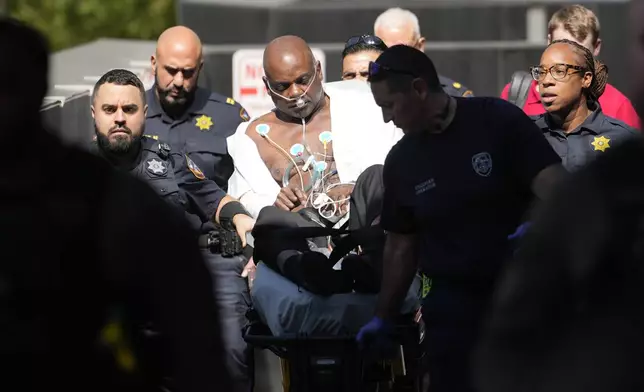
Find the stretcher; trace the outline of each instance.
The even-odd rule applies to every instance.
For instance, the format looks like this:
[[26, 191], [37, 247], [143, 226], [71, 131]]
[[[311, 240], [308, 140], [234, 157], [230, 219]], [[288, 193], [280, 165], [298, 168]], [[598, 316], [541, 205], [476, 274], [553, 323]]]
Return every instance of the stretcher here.
[[396, 328], [396, 339], [397, 355], [392, 360], [382, 361], [364, 358], [355, 341], [355, 335], [373, 316], [377, 296], [356, 293], [338, 294], [327, 297], [314, 295], [302, 289], [264, 264], [259, 262], [251, 294], [254, 308], [249, 318], [251, 322], [244, 335], [246, 341], [256, 347], [270, 350], [281, 358], [283, 387], [285, 392], [313, 392], [332, 391], [336, 392], [407, 391], [412, 392], [420, 391], [420, 365], [423, 355], [422, 349], [423, 327], [417, 316], [419, 305], [420, 279], [415, 280], [401, 309], [401, 315]]

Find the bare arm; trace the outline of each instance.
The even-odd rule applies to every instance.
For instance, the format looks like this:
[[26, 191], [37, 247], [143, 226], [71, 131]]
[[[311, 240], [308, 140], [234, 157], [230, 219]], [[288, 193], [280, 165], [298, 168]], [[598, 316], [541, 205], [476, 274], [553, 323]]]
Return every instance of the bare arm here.
[[378, 299], [376, 310], [376, 316], [385, 319], [396, 317], [417, 270], [418, 264], [418, 259], [416, 253], [416, 234], [399, 234], [390, 232], [387, 235], [384, 251], [383, 260], [383, 265], [381, 290]]

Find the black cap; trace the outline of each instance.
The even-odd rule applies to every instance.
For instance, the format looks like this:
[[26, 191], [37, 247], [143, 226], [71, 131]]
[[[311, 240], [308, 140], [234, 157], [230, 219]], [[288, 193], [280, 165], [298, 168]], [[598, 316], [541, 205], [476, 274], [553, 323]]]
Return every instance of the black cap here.
[[374, 65], [370, 66], [369, 80], [374, 81], [386, 79], [386, 74], [391, 73], [406, 74], [415, 77], [424, 79], [430, 87], [441, 87], [436, 69], [430, 58], [424, 53], [415, 48], [405, 45], [395, 45], [385, 50], [376, 60]]

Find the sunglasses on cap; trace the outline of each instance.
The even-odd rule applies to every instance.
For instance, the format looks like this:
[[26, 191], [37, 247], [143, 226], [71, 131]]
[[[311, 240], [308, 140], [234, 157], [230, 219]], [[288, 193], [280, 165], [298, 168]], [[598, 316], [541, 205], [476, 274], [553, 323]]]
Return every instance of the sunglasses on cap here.
[[383, 51], [387, 49], [386, 45], [378, 36], [371, 35], [365, 34], [367, 35], [353, 36], [346, 41], [344, 49], [348, 49], [354, 46], [359, 44], [363, 44], [374, 47]]
[[419, 76], [414, 73], [410, 71], [396, 69], [383, 65], [377, 63], [372, 61], [373, 62], [369, 62], [368, 72], [369, 74], [369, 78], [376, 77], [383, 74], [390, 73], [394, 73], [408, 75], [416, 78]]

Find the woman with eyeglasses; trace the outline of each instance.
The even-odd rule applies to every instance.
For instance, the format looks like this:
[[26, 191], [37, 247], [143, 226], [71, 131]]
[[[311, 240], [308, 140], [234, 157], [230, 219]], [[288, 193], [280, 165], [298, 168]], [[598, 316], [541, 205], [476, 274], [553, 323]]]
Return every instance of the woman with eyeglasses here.
[[597, 156], [625, 140], [639, 135], [636, 130], [619, 120], [604, 115], [598, 101], [604, 90], [608, 76], [607, 67], [599, 62], [587, 48], [573, 41], [567, 40], [558, 40], [552, 42], [542, 54], [540, 65], [531, 68], [531, 74], [538, 84], [539, 93], [546, 112], [533, 118], [536, 124], [543, 132], [547, 140], [560, 157], [565, 168], [571, 171], [575, 171]]
[[376, 60], [379, 56], [387, 47], [381, 39], [372, 35], [362, 35], [360, 36], [353, 36], [346, 41], [344, 49], [342, 53], [342, 80], [354, 80], [354, 79], [366, 81], [368, 76], [368, 71], [369, 63]]

